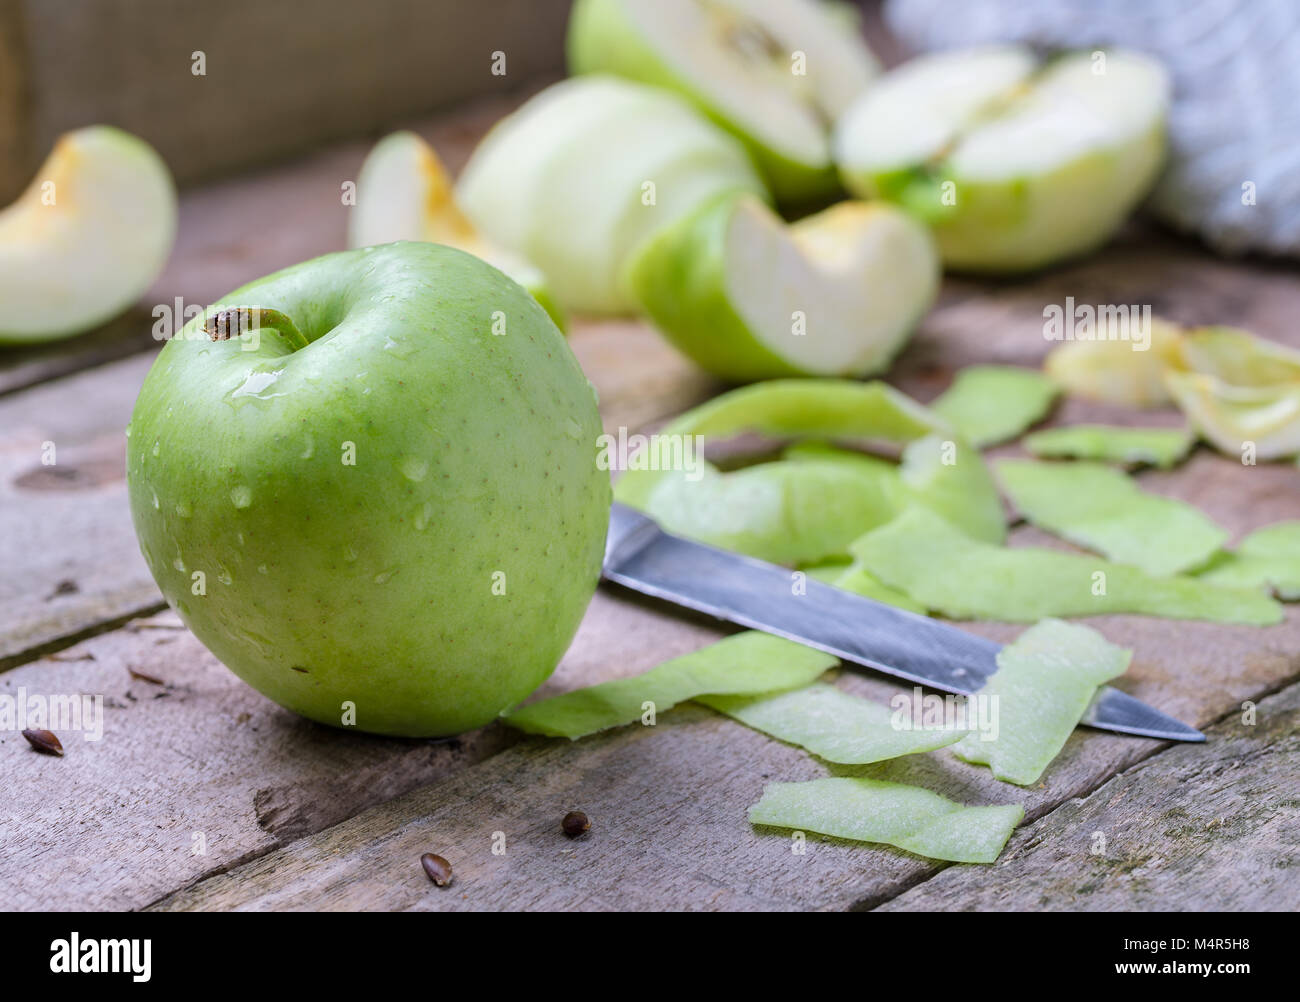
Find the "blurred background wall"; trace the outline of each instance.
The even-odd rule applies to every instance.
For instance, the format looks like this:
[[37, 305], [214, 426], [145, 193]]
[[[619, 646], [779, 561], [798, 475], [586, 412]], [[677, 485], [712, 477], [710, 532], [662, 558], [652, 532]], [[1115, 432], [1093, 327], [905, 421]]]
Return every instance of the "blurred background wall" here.
[[571, 0], [0, 0], [0, 206], [13, 199], [30, 179], [61, 132], [99, 122], [118, 125], [146, 139], [161, 153], [181, 185], [298, 152], [327, 140], [381, 131], [411, 117], [473, 96], [516, 89], [532, 78], [563, 70], [563, 35]]

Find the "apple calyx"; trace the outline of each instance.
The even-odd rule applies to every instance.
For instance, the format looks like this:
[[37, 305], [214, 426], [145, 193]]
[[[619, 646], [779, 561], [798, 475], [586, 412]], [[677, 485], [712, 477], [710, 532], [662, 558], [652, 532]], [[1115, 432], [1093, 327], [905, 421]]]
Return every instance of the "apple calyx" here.
[[259, 307], [236, 307], [223, 309], [209, 317], [203, 329], [214, 342], [227, 340], [255, 330], [270, 328], [279, 331], [292, 345], [294, 350], [305, 348], [310, 343], [288, 316], [275, 309]]

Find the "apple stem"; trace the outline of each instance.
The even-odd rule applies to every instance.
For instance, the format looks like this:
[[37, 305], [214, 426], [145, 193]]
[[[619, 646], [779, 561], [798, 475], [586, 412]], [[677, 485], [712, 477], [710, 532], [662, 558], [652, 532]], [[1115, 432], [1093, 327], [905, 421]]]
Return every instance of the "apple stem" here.
[[237, 307], [218, 311], [207, 319], [204, 330], [213, 341], [222, 341], [241, 336], [245, 332], [266, 328], [276, 329], [292, 343], [295, 350], [307, 347], [309, 343], [290, 318], [278, 310], [260, 307]]

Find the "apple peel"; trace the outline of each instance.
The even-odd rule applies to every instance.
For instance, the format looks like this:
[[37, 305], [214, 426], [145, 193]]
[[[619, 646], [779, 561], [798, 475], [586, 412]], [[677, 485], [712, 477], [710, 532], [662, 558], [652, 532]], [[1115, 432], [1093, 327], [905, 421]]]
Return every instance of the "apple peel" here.
[[804, 688], [781, 693], [755, 696], [733, 695], [705, 695], [695, 700], [752, 728], [784, 742], [799, 746], [826, 761], [843, 764], [868, 764], [908, 755], [928, 752], [957, 743], [969, 733], [966, 729], [917, 727], [906, 729], [895, 725], [893, 713], [883, 705], [847, 694], [829, 685], [819, 683]]
[[1261, 592], [1217, 586], [1191, 576], [1153, 577], [1137, 568], [1090, 557], [1041, 548], [1006, 548], [976, 541], [927, 510], [915, 507], [851, 544], [850, 553], [887, 586], [900, 589], [927, 608], [954, 619], [979, 619], [1012, 622], [1034, 622], [1048, 617], [1133, 613], [1171, 618], [1270, 626], [1283, 620], [1282, 606]]
[[504, 722], [528, 733], [574, 739], [639, 720], [652, 707], [655, 714], [702, 695], [766, 693], [805, 686], [839, 662], [835, 657], [782, 638], [750, 630], [722, 640], [700, 650], [665, 662], [638, 676], [602, 683], [570, 692], [517, 709], [505, 715]]
[[1047, 414], [1060, 391], [1055, 382], [1036, 370], [1012, 366], [978, 365], [961, 370], [950, 388], [932, 404], [932, 408], [970, 443], [980, 449], [1016, 438]]
[[996, 701], [998, 725], [996, 735], [970, 733], [953, 747], [953, 753], [966, 762], [988, 765], [996, 779], [1023, 786], [1034, 784], [1058, 754], [1087, 709], [1098, 688], [1126, 671], [1133, 653], [1110, 643], [1092, 628], [1048, 618], [1025, 631], [997, 654], [998, 669], [975, 695]]
[[1285, 521], [1259, 529], [1247, 535], [1237, 547], [1214, 561], [1198, 576], [1201, 580], [1228, 587], [1271, 589], [1282, 599], [1288, 601], [1300, 600], [1300, 521]]
[[828, 777], [805, 782], [767, 784], [760, 800], [749, 808], [749, 821], [754, 825], [813, 831], [834, 837], [891, 845], [920, 856], [957, 862], [993, 863], [1025, 814], [1021, 805], [964, 806], [927, 790], [910, 785], [860, 778]]
[[1066, 427], [1048, 429], [1025, 436], [1022, 442], [1026, 450], [1039, 458], [1101, 461], [1129, 465], [1150, 465], [1160, 469], [1170, 469], [1186, 457], [1195, 441], [1195, 436], [1186, 428], [1133, 427], [1083, 424]]
[[[865, 457], [852, 464], [828, 460], [763, 463], [725, 474], [700, 457], [698, 470], [630, 469], [615, 484], [615, 499], [648, 512], [667, 531], [776, 562], [811, 563], [842, 553], [849, 542], [872, 526], [882, 524], [895, 515], [898, 472], [891, 464]], [[922, 437], [943, 424], [920, 405], [884, 384], [833, 380], [777, 380], [729, 392], [679, 416], [659, 433], [661, 438], [726, 437], [749, 431], [773, 437], [860, 438], [903, 444]]]
[[1154, 576], [1177, 574], [1203, 566], [1227, 540], [1229, 534], [1192, 506], [1178, 500], [1144, 492], [1130, 476], [1106, 465], [1084, 462], [1060, 463], [1005, 459], [996, 464], [997, 477], [1016, 508], [1030, 523], [1119, 563], [1133, 565]]

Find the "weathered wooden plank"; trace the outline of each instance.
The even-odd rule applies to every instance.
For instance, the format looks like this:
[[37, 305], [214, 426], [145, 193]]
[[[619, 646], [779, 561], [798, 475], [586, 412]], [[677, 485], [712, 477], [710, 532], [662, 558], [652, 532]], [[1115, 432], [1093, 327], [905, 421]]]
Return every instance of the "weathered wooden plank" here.
[[1244, 711], [1234, 712], [1210, 730], [1207, 745], [1176, 746], [1117, 776], [1081, 800], [1068, 802], [1014, 835], [1002, 859], [990, 870], [953, 866], [888, 902], [880, 910], [1217, 911], [1221, 910], [1300, 911], [1300, 840], [1300, 686], [1294, 685], [1258, 703], [1252, 724]]
[[140, 555], [128, 514], [125, 481], [125, 429], [138, 387], [152, 358], [142, 355], [0, 399], [0, 568], [0, 668], [26, 659], [53, 642], [162, 603], [161, 598]]
[[[456, 772], [515, 742], [516, 734], [498, 724], [450, 741], [399, 740], [337, 731], [300, 719], [262, 697], [231, 674], [168, 611], [0, 675], [0, 697], [100, 696], [103, 700], [102, 739], [86, 740], [76, 731], [62, 730], [65, 757], [53, 758], [32, 752], [17, 731], [0, 731], [5, 780], [4, 810], [0, 811], [0, 907], [11, 909], [137, 909], [198, 879], [264, 853], [282, 843], [336, 824], [362, 809]], [[702, 645], [714, 634], [707, 627], [674, 620], [618, 596], [599, 595], [562, 664], [565, 678], [597, 681], [614, 661], [642, 671], [659, 659]], [[194, 852], [200, 832], [205, 853]]]
[[[693, 706], [662, 715], [655, 728], [631, 727], [574, 743], [529, 739], [439, 784], [383, 804], [332, 828], [199, 884], [159, 904], [166, 909], [292, 908], [435, 909], [600, 908], [856, 908], [882, 903], [935, 872], [936, 865], [898, 851], [815, 838], [806, 857], [792, 856], [788, 834], [752, 830], [744, 818], [766, 781], [814, 778], [828, 770], [806, 755]], [[1255, 633], [1126, 617], [1092, 620], [1111, 638], [1136, 648], [1135, 664], [1121, 687], [1199, 725], [1300, 675], [1300, 614], [1293, 610], [1286, 625]], [[1038, 786], [1025, 790], [998, 783], [986, 772], [941, 752], [857, 769], [832, 767], [831, 772], [914, 783], [967, 803], [1023, 802], [1032, 821], [1156, 752], [1159, 743], [1080, 729]], [[438, 851], [458, 869], [457, 893], [437, 893], [418, 870], [418, 856]], [[592, 834], [571, 845], [559, 835], [558, 820], [569, 809], [583, 809], [593, 820]], [[841, 686], [882, 701], [898, 689], [881, 679], [843, 673]], [[640, 669], [610, 658], [601, 677], [625, 676]], [[980, 624], [978, 632], [1006, 639], [1016, 631], [1003, 624]], [[579, 683], [562, 666], [552, 684], [568, 688]], [[504, 832], [506, 856], [491, 852], [496, 832]], [[1187, 657], [1198, 644], [1207, 645], [1203, 657]]]

